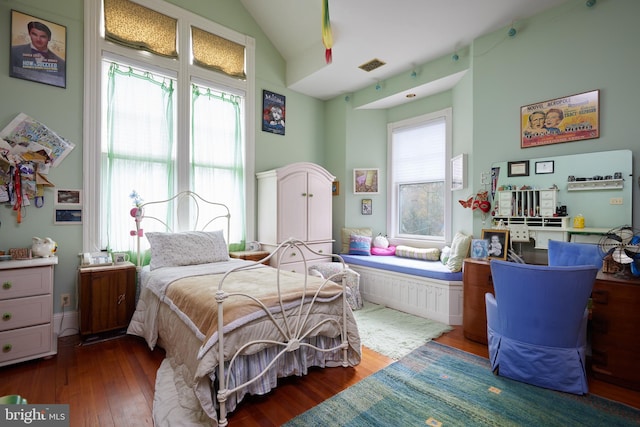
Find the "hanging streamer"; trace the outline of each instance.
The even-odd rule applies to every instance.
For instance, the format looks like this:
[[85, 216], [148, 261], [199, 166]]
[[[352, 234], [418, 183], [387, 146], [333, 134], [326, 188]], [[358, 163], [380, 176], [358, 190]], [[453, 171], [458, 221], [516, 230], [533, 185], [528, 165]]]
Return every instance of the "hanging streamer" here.
[[332, 63], [332, 53], [333, 39], [330, 20], [329, 13], [329, 7], [328, 0], [323, 0], [322, 17], [322, 41], [325, 48], [325, 60], [327, 64]]

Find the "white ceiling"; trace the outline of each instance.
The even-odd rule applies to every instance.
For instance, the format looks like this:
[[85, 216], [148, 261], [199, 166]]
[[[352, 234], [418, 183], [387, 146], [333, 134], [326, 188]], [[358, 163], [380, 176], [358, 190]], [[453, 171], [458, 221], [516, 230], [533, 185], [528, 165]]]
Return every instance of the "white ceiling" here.
[[[508, 29], [512, 24], [569, 0], [329, 0], [329, 10], [334, 42], [332, 64], [325, 64], [321, 33], [322, 0], [240, 0], [287, 62], [287, 86], [293, 90], [325, 101], [342, 94], [352, 93], [404, 72], [410, 73], [415, 67], [468, 46], [474, 39], [502, 28]], [[416, 89], [418, 97], [446, 90], [457, 82], [461, 76], [457, 75]], [[384, 61], [386, 65], [367, 73], [357, 67], [373, 59]], [[406, 101], [404, 95], [376, 102], [375, 108], [387, 107]]]

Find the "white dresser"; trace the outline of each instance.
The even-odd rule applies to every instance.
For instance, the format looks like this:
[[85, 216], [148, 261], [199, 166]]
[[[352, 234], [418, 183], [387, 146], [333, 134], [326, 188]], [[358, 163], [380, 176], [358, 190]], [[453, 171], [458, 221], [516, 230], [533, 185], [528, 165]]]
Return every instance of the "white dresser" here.
[[53, 322], [53, 291], [54, 265], [58, 263], [58, 257], [50, 257], [25, 260], [0, 261], [0, 366], [7, 365], [37, 358], [53, 355], [57, 353], [57, 338], [54, 333]]
[[[332, 251], [332, 183], [335, 177], [319, 165], [305, 162], [291, 164], [275, 170], [258, 173], [258, 239], [265, 250], [271, 252], [281, 243], [291, 237], [306, 242], [312, 250], [322, 254], [330, 255]], [[276, 266], [279, 262], [282, 268], [294, 272], [304, 273], [303, 255], [309, 265], [330, 260], [328, 256], [317, 255], [309, 251], [303, 254], [291, 250], [280, 256], [272, 258], [271, 265]]]

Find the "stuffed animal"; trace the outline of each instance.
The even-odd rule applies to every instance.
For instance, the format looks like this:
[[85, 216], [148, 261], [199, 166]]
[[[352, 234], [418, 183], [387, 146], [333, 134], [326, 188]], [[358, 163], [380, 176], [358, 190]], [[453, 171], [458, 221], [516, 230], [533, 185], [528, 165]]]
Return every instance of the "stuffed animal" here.
[[389, 246], [389, 242], [386, 236], [383, 236], [381, 233], [373, 239], [372, 245], [377, 248], [388, 248]]

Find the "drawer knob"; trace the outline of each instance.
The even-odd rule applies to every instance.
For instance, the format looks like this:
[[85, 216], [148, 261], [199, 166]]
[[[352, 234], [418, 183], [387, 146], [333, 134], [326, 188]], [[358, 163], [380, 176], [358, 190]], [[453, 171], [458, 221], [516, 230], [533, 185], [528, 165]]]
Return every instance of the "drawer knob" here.
[[324, 250], [320, 249], [319, 248], [318, 253], [323, 253], [323, 251]]
[[292, 252], [291, 255], [291, 257], [293, 257], [297, 256], [296, 252]]
[[3, 353], [7, 353], [11, 351], [12, 349], [12, 345], [10, 344], [4, 344], [2, 348]]
[[12, 316], [12, 314], [7, 312], [8, 313], [4, 313], [2, 316], [3, 321], [6, 321], [11, 320]]
[[3, 283], [3, 289], [7, 290], [11, 288], [12, 287], [12, 283], [9, 281]]

